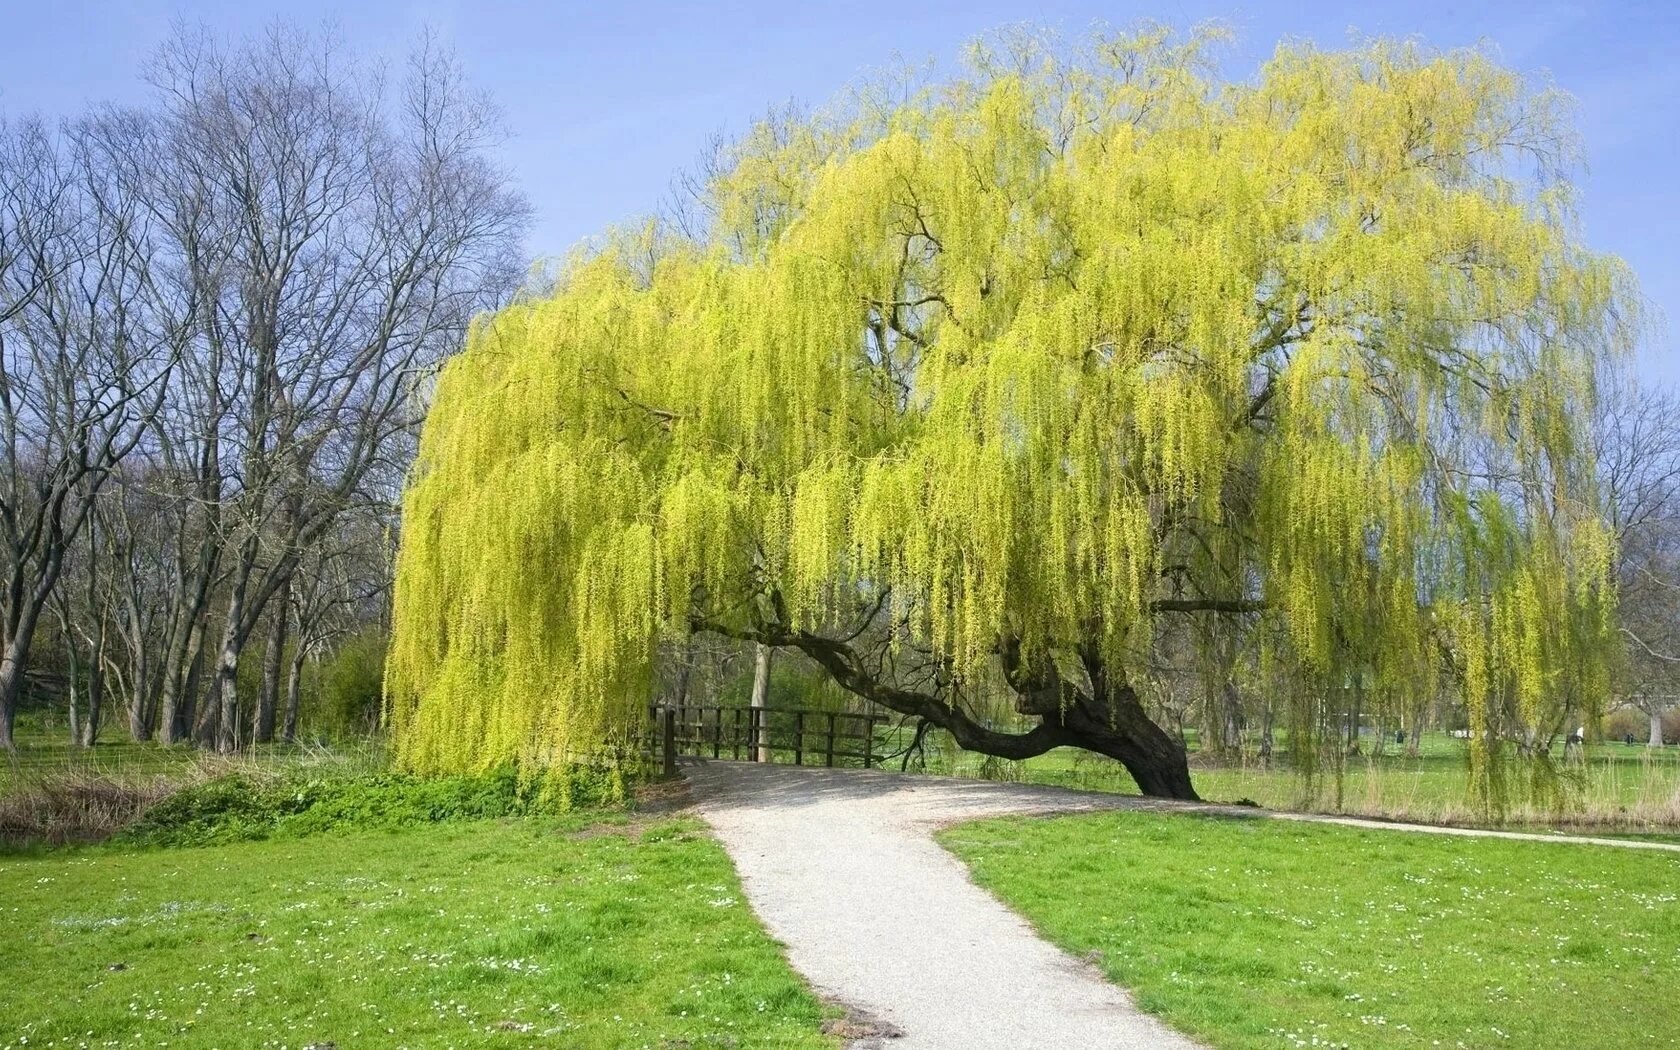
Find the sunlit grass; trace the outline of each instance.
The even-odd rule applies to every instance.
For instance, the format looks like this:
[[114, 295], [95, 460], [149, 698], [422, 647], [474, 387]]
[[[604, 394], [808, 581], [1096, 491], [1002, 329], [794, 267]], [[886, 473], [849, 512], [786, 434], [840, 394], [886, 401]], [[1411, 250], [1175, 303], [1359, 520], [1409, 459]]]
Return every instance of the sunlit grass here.
[[724, 852], [691, 820], [603, 824], [596, 817], [493, 822], [194, 849], [124, 852], [104, 847], [0, 862], [0, 1046], [341, 1047], [565, 1046], [814, 1047], [835, 1045], [819, 1031], [824, 1012], [752, 917]]
[[977, 880], [1027, 917], [1045, 936], [1133, 990], [1141, 1006], [1214, 1047], [1636, 1047], [1680, 1044], [1680, 897], [1680, 856], [1646, 850], [1458, 838], [1277, 821], [1127, 813], [1053, 819], [1011, 818], [958, 826], [940, 840], [970, 865]]
[[[1595, 744], [1583, 758], [1558, 762], [1557, 793], [1541, 798], [1514, 783], [1502, 813], [1491, 814], [1470, 792], [1464, 742], [1442, 734], [1426, 735], [1419, 756], [1408, 756], [1391, 744], [1381, 753], [1347, 757], [1341, 770], [1322, 769], [1311, 780], [1301, 777], [1283, 750], [1267, 762], [1251, 754], [1229, 763], [1216, 763], [1192, 749], [1192, 779], [1202, 798], [1217, 801], [1251, 801], [1268, 808], [1326, 812], [1454, 824], [1499, 823], [1599, 831], [1680, 831], [1680, 748], [1651, 748], [1620, 743]], [[933, 742], [922, 769], [935, 773], [1051, 784], [1088, 790], [1137, 793], [1136, 784], [1117, 761], [1067, 747], [1021, 762], [1005, 762]]]

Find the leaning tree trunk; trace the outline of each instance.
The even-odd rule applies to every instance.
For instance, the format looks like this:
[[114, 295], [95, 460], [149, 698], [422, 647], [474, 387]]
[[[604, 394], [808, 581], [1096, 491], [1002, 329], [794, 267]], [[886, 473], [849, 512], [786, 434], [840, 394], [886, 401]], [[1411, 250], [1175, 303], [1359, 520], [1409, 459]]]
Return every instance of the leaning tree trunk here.
[[158, 736], [163, 744], [173, 744], [189, 738], [194, 725], [194, 708], [206, 631], [204, 608], [207, 596], [201, 594], [176, 599], [181, 603], [170, 639], [170, 646], [164, 654], [163, 681], [158, 722]]
[[1001, 639], [1000, 652], [1005, 676], [1017, 695], [1017, 710], [1039, 721], [1027, 732], [1001, 732], [977, 720], [943, 695], [903, 688], [884, 678], [879, 667], [844, 640], [830, 638], [776, 623], [741, 626], [696, 617], [691, 626], [766, 645], [796, 648], [821, 666], [839, 686], [861, 698], [948, 731], [961, 748], [1010, 760], [1030, 758], [1061, 746], [1080, 747], [1121, 761], [1144, 794], [1160, 798], [1200, 800], [1191, 782], [1186, 749], [1148, 716], [1134, 688], [1113, 676], [1094, 651], [1080, 655], [1090, 679], [1089, 690], [1078, 688], [1061, 677], [1052, 660], [1041, 660], [1031, 669], [1023, 659], [1019, 639]]
[[1062, 726], [1072, 734], [1067, 743], [1115, 758], [1127, 769], [1143, 794], [1161, 798], [1199, 800], [1191, 781], [1186, 750], [1180, 741], [1157, 725], [1148, 715], [1133, 687], [1125, 685], [1110, 691], [1106, 702], [1085, 698], [1069, 707], [1062, 717]]
[[18, 702], [21, 696], [26, 664], [44, 600], [35, 603], [32, 596], [23, 609], [11, 636], [0, 655], [0, 750], [15, 751], [15, 721]]
[[202, 685], [204, 652], [207, 624], [201, 616], [194, 624], [193, 635], [184, 671], [179, 680], [179, 693], [174, 716], [170, 723], [174, 728], [173, 738], [164, 743], [173, 743], [192, 740]]

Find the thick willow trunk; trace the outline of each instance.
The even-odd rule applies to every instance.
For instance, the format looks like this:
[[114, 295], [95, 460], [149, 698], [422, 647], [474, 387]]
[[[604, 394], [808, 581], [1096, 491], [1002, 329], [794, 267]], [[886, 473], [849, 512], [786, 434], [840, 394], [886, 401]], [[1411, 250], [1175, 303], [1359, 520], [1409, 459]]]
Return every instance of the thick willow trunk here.
[[1024, 760], [1063, 746], [1083, 748], [1121, 761], [1145, 795], [1163, 798], [1200, 801], [1191, 781], [1186, 752], [1179, 741], [1152, 722], [1131, 685], [1113, 679], [1099, 658], [1088, 653], [1083, 658], [1091, 682], [1084, 691], [1067, 682], [1052, 665], [1026, 669], [1017, 641], [1006, 639], [999, 646], [1006, 676], [1018, 695], [1018, 709], [1039, 722], [1025, 733], [995, 731], [938, 695], [906, 689], [894, 684], [845, 640], [833, 639], [778, 624], [761, 624], [746, 628], [697, 618], [692, 626], [767, 645], [795, 648], [816, 662], [843, 688], [864, 699], [946, 730], [963, 749], [1010, 760]]
[[1069, 744], [1111, 757], [1122, 763], [1145, 796], [1198, 801], [1199, 797], [1192, 784], [1186, 751], [1177, 739], [1162, 729], [1147, 715], [1134, 690], [1127, 686], [1112, 693], [1107, 703], [1087, 702], [1072, 706], [1062, 718], [1062, 725], [1070, 735]]

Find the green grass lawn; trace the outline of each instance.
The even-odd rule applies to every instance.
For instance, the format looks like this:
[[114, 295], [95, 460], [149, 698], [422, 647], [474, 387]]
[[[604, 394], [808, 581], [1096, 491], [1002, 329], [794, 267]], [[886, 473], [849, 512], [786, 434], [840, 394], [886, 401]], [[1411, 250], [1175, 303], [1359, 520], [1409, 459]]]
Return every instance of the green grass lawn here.
[[963, 825], [943, 832], [940, 841], [970, 865], [976, 879], [1029, 919], [1050, 941], [1097, 962], [1112, 979], [1132, 989], [1143, 1007], [1215, 1047], [1631, 1047], [1680, 1045], [1680, 856], [1643, 850], [1446, 837], [1277, 821], [1114, 813], [1051, 819], [1010, 818]]
[[[1192, 781], [1203, 798], [1218, 801], [1252, 800], [1268, 808], [1344, 813], [1429, 822], [1484, 824], [1487, 816], [1469, 796], [1465, 743], [1440, 732], [1425, 735], [1420, 755], [1409, 758], [1391, 744], [1383, 754], [1348, 757], [1340, 781], [1326, 770], [1309, 785], [1281, 753], [1272, 763], [1209, 764], [1192, 748]], [[1595, 744], [1584, 761], [1560, 763], [1563, 808], [1524, 797], [1520, 784], [1513, 784], [1505, 823], [1527, 826], [1559, 826], [1577, 830], [1672, 831], [1680, 827], [1680, 747], [1654, 749], [1615, 742]], [[1024, 781], [1091, 790], [1137, 793], [1136, 784], [1117, 761], [1089, 752], [1064, 747], [1021, 762], [1006, 762], [959, 750], [936, 738], [924, 766], [931, 773]], [[883, 741], [882, 752], [890, 750], [891, 741]]]
[[411, 831], [334, 835], [193, 849], [129, 851], [97, 848], [0, 859], [0, 1047], [514, 1047], [832, 1047], [820, 1030], [825, 1013], [751, 915], [727, 857], [693, 820], [636, 824], [598, 816], [429, 826]]

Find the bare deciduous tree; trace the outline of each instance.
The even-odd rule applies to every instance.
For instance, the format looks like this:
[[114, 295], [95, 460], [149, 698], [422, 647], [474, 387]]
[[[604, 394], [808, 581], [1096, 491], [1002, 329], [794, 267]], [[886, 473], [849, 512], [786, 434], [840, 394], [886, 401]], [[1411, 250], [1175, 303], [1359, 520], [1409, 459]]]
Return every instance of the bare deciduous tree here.
[[1680, 692], [1680, 401], [1671, 390], [1642, 386], [1630, 375], [1612, 374], [1603, 384], [1598, 417], [1599, 467], [1609, 515], [1618, 540], [1621, 630], [1627, 644], [1619, 701], [1638, 710], [1648, 718], [1650, 745], [1663, 746], [1662, 718]]
[[4, 574], [0, 608], [0, 747], [11, 748], [15, 710], [36, 632], [73, 547], [93, 516], [99, 494], [121, 461], [135, 448], [162, 402], [166, 379], [180, 348], [178, 331], [166, 322], [150, 271], [152, 229], [147, 217], [77, 130], [53, 131], [35, 120], [0, 128], [0, 561]]
[[[155, 100], [141, 108], [101, 108], [55, 132], [36, 121], [0, 127], [0, 519], [4, 561], [0, 704], [5, 742], [41, 611], [57, 610], [56, 643], [77, 660], [71, 686], [123, 701], [132, 737], [173, 743], [192, 735], [223, 750], [276, 735], [281, 679], [289, 664], [284, 733], [295, 736], [302, 659], [320, 651], [349, 606], [363, 616], [388, 586], [387, 547], [430, 372], [457, 347], [475, 313], [506, 301], [524, 273], [519, 244], [529, 208], [489, 157], [502, 129], [494, 105], [467, 86], [456, 60], [427, 37], [394, 75], [341, 50], [331, 36], [279, 26], [239, 43], [179, 28], [146, 69]], [[253, 643], [264, 645], [264, 676], [255, 704], [241, 711], [238, 666]]]

